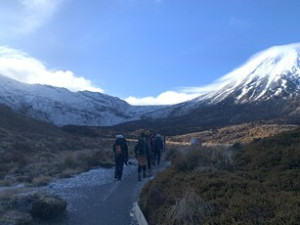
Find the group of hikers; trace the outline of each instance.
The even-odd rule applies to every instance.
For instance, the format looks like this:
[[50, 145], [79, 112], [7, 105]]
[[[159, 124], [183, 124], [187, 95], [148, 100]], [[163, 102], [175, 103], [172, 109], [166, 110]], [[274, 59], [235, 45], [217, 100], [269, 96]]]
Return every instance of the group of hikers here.
[[[137, 160], [138, 168], [138, 181], [140, 181], [144, 178], [152, 176], [152, 166], [159, 165], [161, 158], [161, 153], [164, 148], [165, 144], [164, 138], [159, 134], [153, 133], [146, 131], [141, 133], [134, 148], [134, 153]], [[116, 180], [121, 180], [123, 171], [123, 164], [128, 165], [128, 147], [126, 139], [122, 135], [118, 134], [115, 141], [113, 145], [113, 149], [115, 158], [115, 171], [114, 176]]]

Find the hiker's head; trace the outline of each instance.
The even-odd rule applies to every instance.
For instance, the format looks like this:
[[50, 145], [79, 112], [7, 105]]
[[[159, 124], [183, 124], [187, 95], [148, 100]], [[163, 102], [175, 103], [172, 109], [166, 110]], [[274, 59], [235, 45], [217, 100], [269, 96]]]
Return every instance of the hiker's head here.
[[151, 133], [151, 131], [150, 130], [146, 130], [144, 134], [146, 137], [150, 137]]
[[116, 134], [116, 139], [122, 139], [123, 137], [123, 135], [119, 134], [117, 136]]

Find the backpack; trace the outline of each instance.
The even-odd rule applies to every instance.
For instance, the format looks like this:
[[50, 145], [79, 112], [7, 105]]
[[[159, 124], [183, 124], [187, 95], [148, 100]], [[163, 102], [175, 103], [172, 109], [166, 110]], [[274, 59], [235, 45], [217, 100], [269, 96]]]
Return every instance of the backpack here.
[[161, 137], [156, 137], [155, 140], [154, 144], [155, 143], [154, 145], [155, 147], [155, 151], [160, 151], [163, 147], [163, 143]]
[[140, 156], [141, 155], [145, 155], [146, 153], [145, 144], [146, 144], [144, 139], [139, 139], [137, 145], [135, 147], [135, 151], [136, 155]]
[[122, 153], [122, 149], [121, 145], [116, 145], [115, 148], [115, 152], [117, 155], [121, 155]]

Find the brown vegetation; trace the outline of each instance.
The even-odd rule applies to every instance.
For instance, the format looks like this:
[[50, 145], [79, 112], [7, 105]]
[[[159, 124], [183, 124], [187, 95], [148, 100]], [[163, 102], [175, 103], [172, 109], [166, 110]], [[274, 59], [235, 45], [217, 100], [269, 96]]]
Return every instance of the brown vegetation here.
[[111, 147], [113, 142], [95, 138], [81, 137], [79, 136], [75, 137], [63, 136], [59, 137], [34, 134], [21, 134], [17, 132], [8, 131], [2, 129], [2, 135], [0, 138], [0, 183], [5, 184], [10, 184], [22, 182], [30, 184], [39, 185], [46, 184], [53, 178], [67, 175], [67, 176], [84, 171], [99, 166], [109, 167], [113, 165], [113, 159]]
[[248, 143], [259, 140], [259, 139], [275, 135], [282, 132], [296, 129], [299, 125], [269, 124], [247, 123], [242, 124], [224, 127], [216, 129], [210, 129], [199, 132], [192, 133], [181, 135], [173, 136], [168, 138], [169, 142], [185, 143], [189, 143], [194, 138], [199, 139], [200, 143], [210, 144], [214, 144], [218, 143], [225, 144], [233, 144], [238, 142], [243, 143]]
[[149, 224], [273, 224], [298, 224], [300, 220], [300, 136], [300, 130], [288, 132], [237, 148], [229, 148], [215, 149], [211, 147], [195, 147], [187, 152], [173, 153], [172, 166], [160, 174], [151, 182], [145, 186], [140, 197], [139, 203], [148, 220]]
[[55, 219], [63, 214], [66, 208], [67, 204], [64, 200], [56, 196], [28, 189], [19, 189], [17, 190], [8, 190], [0, 192], [0, 224], [4, 225], [17, 224], [33, 224], [34, 222], [41, 225], [42, 221], [40, 220], [51, 220]]

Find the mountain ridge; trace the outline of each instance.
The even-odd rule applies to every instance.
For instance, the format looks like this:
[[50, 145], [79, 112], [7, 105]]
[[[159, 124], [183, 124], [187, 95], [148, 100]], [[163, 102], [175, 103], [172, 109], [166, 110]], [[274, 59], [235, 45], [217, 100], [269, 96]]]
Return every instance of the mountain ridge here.
[[[253, 56], [250, 60], [240, 67], [219, 79], [217, 82], [209, 87], [213, 90], [192, 100], [178, 104], [166, 109], [160, 110], [157, 114], [149, 113], [148, 118], [191, 117], [198, 111], [201, 115], [207, 116], [207, 108], [213, 111], [228, 107], [222, 112], [225, 114], [230, 111], [241, 111], [237, 108], [247, 108], [246, 115], [248, 110], [256, 108], [256, 114], [263, 111], [257, 107], [265, 108], [264, 104], [269, 105], [277, 105], [276, 111], [280, 111], [275, 116], [274, 112], [269, 112], [271, 118], [279, 117], [282, 112], [285, 117], [288, 114], [295, 114], [299, 112], [295, 105], [300, 95], [300, 43], [283, 46], [278, 46], [270, 48]], [[284, 105], [285, 113], [278, 108], [278, 99]], [[287, 110], [285, 105], [292, 105], [293, 107]], [[268, 114], [267, 107], [262, 114]], [[260, 117], [254, 116], [257, 120]], [[260, 118], [265, 119], [265, 115]]]
[[[254, 55], [250, 60], [240, 67], [219, 79], [219, 85], [222, 87], [212, 92], [203, 98], [212, 98], [217, 102], [223, 99], [238, 89], [240, 93], [236, 98], [236, 103], [242, 103], [247, 101], [256, 101], [261, 99], [264, 100], [264, 96], [268, 90], [277, 90], [272, 94], [276, 95], [280, 95], [281, 91], [286, 91], [287, 85], [290, 82], [296, 84], [297, 90], [299, 93], [300, 85], [300, 43], [281, 46], [275, 46]], [[216, 96], [220, 99], [214, 99], [217, 97], [211, 96], [212, 94], [222, 92], [223, 96]], [[250, 92], [246, 99], [242, 97]], [[198, 97], [197, 100], [202, 100], [203, 97]]]
[[52, 123], [61, 126], [70, 124], [96, 126], [108, 126], [127, 121], [140, 119], [140, 114], [144, 111], [153, 110], [159, 107], [147, 106], [132, 106], [121, 99], [100, 93], [86, 91], [72, 92], [65, 88], [55, 87], [47, 85], [34, 84], [32, 85], [19, 82], [7, 77], [0, 75], [0, 103], [8, 106], [14, 110], [33, 118]]
[[67, 89], [37, 84], [31, 85], [22, 83], [0, 75], [0, 104], [4, 104], [27, 116], [55, 124], [60, 126], [69, 125], [92, 126], [110, 126], [135, 121], [145, 121], [159, 125], [170, 126], [183, 126], [194, 123], [198, 125], [208, 126], [224, 125], [255, 120], [282, 119], [289, 121], [297, 121], [300, 116], [299, 98], [300, 94], [300, 43], [272, 47], [253, 56], [243, 65], [224, 76], [211, 86], [213, 90], [192, 100], [174, 105], [168, 106], [133, 106], [118, 98], [103, 94], [86, 91], [72, 92]]

